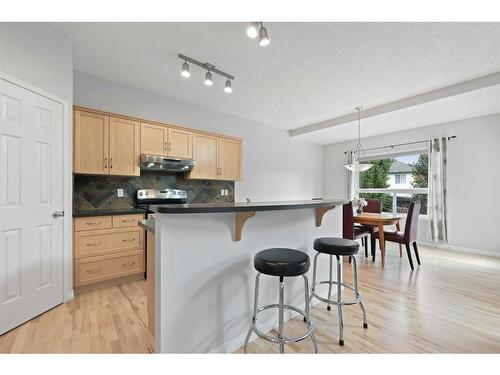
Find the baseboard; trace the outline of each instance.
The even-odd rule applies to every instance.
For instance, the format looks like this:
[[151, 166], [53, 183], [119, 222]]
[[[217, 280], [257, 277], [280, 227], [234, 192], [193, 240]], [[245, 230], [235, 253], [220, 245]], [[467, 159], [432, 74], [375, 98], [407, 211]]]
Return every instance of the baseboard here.
[[448, 244], [437, 243], [426, 241], [418, 241], [418, 244], [427, 247], [432, 247], [444, 250], [454, 251], [457, 252], [473, 254], [487, 256], [491, 257], [500, 258], [500, 252], [492, 252], [484, 250], [469, 248], [464, 247], [460, 247]]

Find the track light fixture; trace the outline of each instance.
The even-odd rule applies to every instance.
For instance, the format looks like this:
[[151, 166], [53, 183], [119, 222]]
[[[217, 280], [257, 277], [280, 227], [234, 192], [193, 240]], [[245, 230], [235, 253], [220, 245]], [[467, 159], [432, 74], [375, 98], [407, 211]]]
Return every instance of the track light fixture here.
[[254, 39], [258, 36], [259, 22], [251, 22], [248, 27], [246, 33], [247, 31], [247, 35], [251, 38]]
[[186, 61], [182, 64], [182, 68], [181, 75], [186, 78], [190, 77], [191, 73], [190, 75], [189, 67], [188, 63]]
[[232, 92], [231, 81], [228, 79], [225, 84], [225, 86], [224, 90], [226, 93], [230, 93]]
[[212, 86], [213, 84], [212, 77], [212, 73], [211, 75], [210, 71], [207, 71], [206, 75], [205, 76], [204, 84], [207, 86]]
[[234, 76], [219, 70], [212, 64], [208, 63], [202, 63], [194, 59], [181, 54], [177, 54], [179, 58], [184, 61], [182, 65], [181, 75], [184, 77], [190, 77], [190, 72], [188, 62], [192, 64], [200, 67], [206, 70], [205, 78], [204, 83], [207, 86], [212, 86], [214, 82], [213, 81], [212, 73], [214, 73], [224, 77], [227, 79], [225, 85], [224, 90], [227, 94], [232, 92], [232, 80], [235, 80]]
[[264, 27], [262, 22], [251, 22], [248, 27], [246, 33], [247, 31], [247, 34], [250, 38], [255, 39], [258, 35], [259, 39], [259, 45], [262, 46], [266, 46], [270, 44], [270, 40], [268, 34], [267, 29]]

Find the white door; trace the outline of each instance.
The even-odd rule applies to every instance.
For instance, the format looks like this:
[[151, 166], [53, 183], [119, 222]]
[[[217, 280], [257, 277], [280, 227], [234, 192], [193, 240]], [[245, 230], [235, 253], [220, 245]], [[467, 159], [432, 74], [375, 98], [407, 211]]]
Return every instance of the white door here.
[[60, 211], [63, 207], [63, 105], [0, 78], [0, 335], [47, 310], [63, 302], [63, 218], [53, 218], [54, 211]]

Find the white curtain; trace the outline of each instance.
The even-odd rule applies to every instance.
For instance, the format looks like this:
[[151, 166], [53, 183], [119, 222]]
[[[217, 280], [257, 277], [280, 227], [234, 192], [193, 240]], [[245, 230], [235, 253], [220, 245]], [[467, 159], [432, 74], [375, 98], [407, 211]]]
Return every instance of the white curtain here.
[[[348, 199], [351, 200], [354, 198], [358, 198], [359, 194], [358, 193], [359, 178], [358, 173], [350, 171], [351, 170], [346, 169], [347, 174], [348, 188]], [[347, 152], [347, 164], [352, 164], [354, 157], [355, 151], [353, 150]]]
[[447, 147], [448, 138], [435, 138], [429, 140], [429, 184], [428, 203], [429, 231], [431, 240], [435, 242], [447, 243]]

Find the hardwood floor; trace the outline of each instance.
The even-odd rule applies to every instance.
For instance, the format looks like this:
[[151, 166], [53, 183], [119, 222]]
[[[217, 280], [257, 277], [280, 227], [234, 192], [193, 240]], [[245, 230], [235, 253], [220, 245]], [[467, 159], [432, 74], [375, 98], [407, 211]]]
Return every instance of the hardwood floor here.
[[[312, 310], [311, 318], [315, 324], [320, 353], [500, 353], [500, 259], [420, 247], [422, 265], [411, 272], [406, 257], [399, 258], [399, 250], [395, 246], [387, 248], [386, 267], [381, 269], [379, 259], [374, 264], [362, 254], [358, 255], [360, 286], [368, 316], [369, 329], [363, 330], [359, 306], [345, 307], [345, 347], [338, 346], [338, 325], [336, 308], [328, 312], [324, 304], [316, 305]], [[0, 337], [0, 353], [149, 353], [152, 343], [152, 337], [147, 327], [145, 281], [137, 281], [82, 294], [66, 304], [61, 305], [9, 332]], [[249, 344], [249, 352], [268, 353], [278, 353], [278, 345], [259, 339]], [[313, 347], [309, 339], [299, 343], [286, 346], [285, 351], [289, 353], [313, 353]], [[303, 332], [304, 322], [297, 318], [286, 323], [286, 335], [294, 335]], [[349, 265], [345, 263], [345, 279], [352, 280]]]
[[77, 296], [73, 300], [58, 306], [26, 323], [0, 336], [0, 353], [149, 353], [153, 343], [153, 339], [147, 327], [146, 292], [146, 283], [144, 279], [85, 293]]

